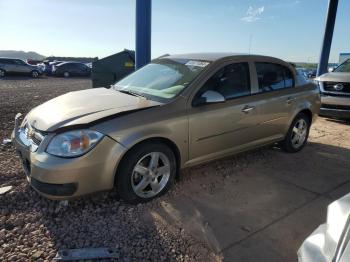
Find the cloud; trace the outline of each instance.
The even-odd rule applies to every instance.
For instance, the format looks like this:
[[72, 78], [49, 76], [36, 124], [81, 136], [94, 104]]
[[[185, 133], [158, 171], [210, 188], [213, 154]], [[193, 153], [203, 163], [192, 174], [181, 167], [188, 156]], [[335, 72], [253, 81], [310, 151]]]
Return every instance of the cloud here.
[[270, 6], [269, 5], [269, 9], [276, 8], [291, 8], [296, 6], [302, 3], [302, 1], [300, 0], [294, 0], [296, 1], [281, 2], [281, 1], [277, 3]]
[[246, 16], [241, 18], [242, 21], [249, 22], [253, 22], [260, 19], [261, 14], [264, 12], [264, 6], [255, 9], [251, 6], [250, 5], [246, 13]]

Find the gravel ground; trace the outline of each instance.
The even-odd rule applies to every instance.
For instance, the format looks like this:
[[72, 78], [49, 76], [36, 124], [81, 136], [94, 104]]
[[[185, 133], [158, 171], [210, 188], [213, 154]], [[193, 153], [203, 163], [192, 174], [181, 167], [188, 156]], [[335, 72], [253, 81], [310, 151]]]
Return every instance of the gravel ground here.
[[[128, 205], [119, 200], [115, 192], [103, 193], [82, 199], [69, 202], [68, 207], [59, 202], [46, 200], [33, 191], [28, 185], [18, 159], [12, 147], [1, 145], [0, 150], [0, 187], [12, 185], [13, 189], [9, 192], [0, 196], [0, 261], [21, 261], [36, 260], [51, 261], [59, 249], [70, 248], [103, 247], [117, 248], [119, 255], [118, 261], [211, 261], [220, 260], [206, 246], [189, 236], [185, 230], [165, 223], [159, 218], [151, 216], [150, 210], [156, 209], [160, 202], [156, 201], [147, 204], [135, 206]], [[2, 127], [0, 131], [0, 141], [10, 136], [14, 123], [13, 119], [17, 112], [27, 113], [30, 109], [49, 99], [70, 91], [91, 88], [91, 81], [86, 79], [61, 79], [57, 78], [25, 79], [0, 79], [0, 123]], [[172, 194], [177, 193], [175, 188]], [[170, 197], [171, 193], [163, 198]]]

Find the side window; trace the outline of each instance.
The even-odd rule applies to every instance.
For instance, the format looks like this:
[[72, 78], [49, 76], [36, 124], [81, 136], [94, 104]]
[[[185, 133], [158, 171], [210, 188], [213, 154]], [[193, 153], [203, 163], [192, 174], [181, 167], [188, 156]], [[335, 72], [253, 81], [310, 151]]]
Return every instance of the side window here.
[[284, 71], [285, 88], [287, 88], [294, 87], [295, 83], [292, 72], [287, 68], [286, 67], [282, 67]]
[[217, 72], [209, 79], [207, 81], [200, 90], [199, 95], [200, 95], [209, 90], [215, 91], [219, 93], [224, 96], [226, 100], [247, 95], [250, 95], [251, 91], [250, 83], [249, 64], [245, 62], [243, 63], [236, 63], [228, 65], [221, 69]]
[[10, 59], [3, 59], [3, 63], [8, 64], [15, 64], [14, 61], [16, 60]]
[[19, 65], [24, 65], [25, 63], [23, 61], [19, 60], [13, 60], [14, 62], [14, 64]]
[[261, 62], [255, 63], [258, 78], [259, 88], [259, 92], [267, 92], [287, 88], [294, 87], [294, 79], [291, 71], [287, 68], [281, 65], [277, 64]]
[[83, 64], [77, 64], [77, 68], [82, 71], [86, 71], [87, 66]]

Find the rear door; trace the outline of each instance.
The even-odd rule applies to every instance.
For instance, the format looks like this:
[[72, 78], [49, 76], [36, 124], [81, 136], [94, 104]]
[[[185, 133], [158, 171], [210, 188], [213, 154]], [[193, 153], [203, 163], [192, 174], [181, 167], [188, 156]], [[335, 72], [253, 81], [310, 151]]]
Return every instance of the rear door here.
[[258, 85], [258, 89], [255, 95], [259, 101], [258, 112], [259, 110], [259, 121], [260, 131], [258, 135], [260, 140], [278, 140], [284, 137], [286, 130], [290, 124], [290, 120], [295, 109], [295, 105], [297, 98], [295, 86], [295, 77], [291, 69], [284, 65], [273, 62], [258, 61], [254, 63]]
[[[206, 81], [193, 98], [192, 105], [189, 111], [189, 153], [190, 163], [195, 163], [216, 158], [230, 153], [236, 149], [243, 148], [247, 144], [255, 139], [255, 128], [258, 117], [255, 102], [251, 100], [251, 86], [249, 64], [248, 62], [235, 62], [224, 66]], [[196, 107], [193, 102], [201, 96], [204, 92], [209, 90], [216, 91], [225, 97], [226, 101], [221, 103], [209, 104], [203, 104]]]
[[62, 73], [67, 72], [72, 76], [76, 75], [76, 72], [75, 65], [71, 63], [66, 63], [68, 64], [63, 64], [62, 67], [61, 71]]
[[12, 60], [14, 61], [15, 71], [17, 73], [29, 73], [31, 71], [31, 67], [27, 65], [24, 61], [18, 59], [14, 59], [16, 60]]

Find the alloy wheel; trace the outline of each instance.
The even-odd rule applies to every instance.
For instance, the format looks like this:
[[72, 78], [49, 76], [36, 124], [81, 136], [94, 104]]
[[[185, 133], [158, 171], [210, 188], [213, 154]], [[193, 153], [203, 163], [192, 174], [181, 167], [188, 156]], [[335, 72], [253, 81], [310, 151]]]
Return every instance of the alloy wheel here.
[[137, 163], [134, 168], [131, 178], [131, 182], [132, 188], [136, 195], [142, 198], [150, 198], [160, 193], [166, 186], [169, 180], [171, 171], [170, 162], [169, 158], [163, 153], [159, 152], [151, 152], [142, 157]]
[[307, 122], [303, 119], [302, 118], [297, 121], [296, 122], [292, 130], [292, 136], [291, 138], [292, 146], [296, 149], [300, 148], [304, 143], [306, 139], [307, 136], [308, 126]]
[[33, 71], [32, 73], [32, 77], [35, 78], [39, 77], [37, 76], [39, 75], [37, 71]]

